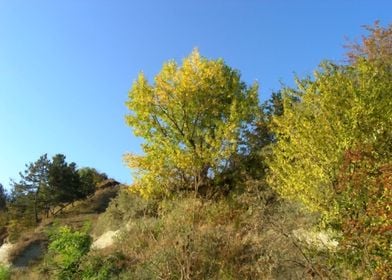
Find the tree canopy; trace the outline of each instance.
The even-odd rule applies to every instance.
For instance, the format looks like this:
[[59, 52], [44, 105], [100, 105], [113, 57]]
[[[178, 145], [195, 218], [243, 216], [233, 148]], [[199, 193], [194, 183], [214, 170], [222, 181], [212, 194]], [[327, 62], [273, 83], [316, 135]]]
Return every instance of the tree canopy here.
[[0, 182], [0, 211], [4, 210], [6, 207], [6, 205], [8, 198], [7, 194], [2, 184]]
[[48, 176], [50, 161], [45, 153], [38, 160], [33, 163], [26, 164], [26, 168], [23, 173], [20, 172], [20, 182], [12, 182], [12, 202], [13, 208], [17, 209], [21, 212], [25, 213], [25, 216], [34, 213], [34, 218], [35, 222], [39, 222], [39, 213], [43, 208], [47, 207], [48, 199], [46, 190], [49, 186], [48, 180], [49, 180]]
[[127, 154], [126, 161], [129, 166], [136, 170], [135, 188], [146, 196], [158, 194], [167, 194], [174, 190], [193, 189], [197, 191], [200, 187], [208, 185], [209, 180], [224, 170], [227, 166], [231, 157], [237, 152], [242, 131], [250, 122], [258, 108], [258, 84], [249, 87], [241, 81], [239, 72], [226, 65], [222, 59], [210, 60], [200, 56], [199, 51], [195, 50], [185, 59], [180, 67], [175, 61], [170, 61], [164, 64], [161, 71], [155, 78], [153, 84], [149, 83], [144, 74], [140, 74], [129, 92], [129, 98], [126, 104], [130, 112], [126, 117], [127, 124], [132, 127], [135, 135], [145, 139], [143, 146], [144, 155]]
[[392, 158], [392, 56], [391, 48], [392, 34], [392, 24], [387, 29], [377, 26], [368, 29], [373, 33], [363, 39], [363, 45], [358, 45], [349, 53], [350, 63], [345, 65], [339, 65], [329, 62], [323, 63], [312, 79], [308, 78], [299, 80], [295, 89], [287, 88], [284, 93], [283, 104], [283, 114], [273, 118], [273, 130], [277, 138], [269, 164], [270, 171], [269, 182], [282, 196], [299, 202], [308, 209], [322, 215], [325, 226], [336, 231], [340, 242], [338, 250], [343, 260], [350, 265], [355, 279], [366, 278], [377, 275], [381, 279], [392, 273], [391, 257], [392, 199], [392, 178], [391, 174]]
[[23, 173], [20, 173], [20, 180], [16, 182], [12, 182], [12, 190], [10, 207], [14, 217], [23, 216], [28, 219], [33, 219], [37, 224], [40, 215], [43, 211], [47, 215], [54, 210], [57, 206], [71, 203], [78, 199], [82, 199], [94, 192], [97, 183], [107, 178], [105, 174], [102, 174], [92, 168], [83, 168], [78, 170], [75, 162], [68, 163], [64, 154], [56, 154], [50, 160], [45, 153], [37, 161], [27, 164]]
[[346, 151], [360, 145], [370, 145], [376, 148], [381, 157], [387, 158], [392, 154], [391, 150], [392, 136], [391, 132], [392, 122], [392, 79], [391, 64], [377, 62], [384, 61], [384, 56], [375, 61], [375, 55], [370, 59], [363, 57], [348, 65], [338, 65], [328, 62], [323, 63], [315, 74], [314, 80], [308, 79], [298, 80], [298, 85], [296, 89], [286, 88], [284, 96], [284, 114], [274, 118], [274, 131], [279, 140], [274, 147], [274, 156], [270, 164], [271, 174], [270, 183], [283, 195], [300, 201], [311, 210], [319, 210], [325, 213], [331, 211], [334, 206], [334, 188], [337, 174]]

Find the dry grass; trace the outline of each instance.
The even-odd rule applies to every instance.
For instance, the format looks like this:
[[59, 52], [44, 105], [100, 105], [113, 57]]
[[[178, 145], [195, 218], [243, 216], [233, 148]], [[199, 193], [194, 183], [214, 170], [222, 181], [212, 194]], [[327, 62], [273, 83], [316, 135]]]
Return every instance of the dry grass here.
[[310, 253], [296, 244], [292, 233], [294, 229], [310, 226], [310, 221], [304, 218], [294, 205], [276, 201], [271, 204], [269, 194], [261, 193], [247, 192], [213, 200], [207, 200], [190, 196], [180, 197], [158, 201], [147, 201], [123, 191], [111, 204], [105, 213], [101, 215], [93, 231], [98, 235], [108, 230], [122, 229], [119, 239], [111, 250], [116, 250], [133, 261], [122, 274], [123, 279], [317, 279], [318, 275], [312, 276], [312, 269], [319, 260], [310, 263], [307, 259]]
[[31, 245], [36, 244], [38, 243], [43, 245], [43, 246], [47, 245], [48, 240], [46, 235], [42, 232], [37, 232], [33, 231], [35, 232], [31, 232], [24, 234], [22, 238], [16, 243], [14, 245], [10, 251], [9, 254], [9, 259], [10, 263], [14, 263], [16, 259], [24, 253]]
[[[295, 206], [271, 198], [272, 194], [265, 190], [252, 189], [211, 200], [186, 196], [160, 200], [145, 200], [124, 190], [119, 192], [117, 197], [113, 199], [114, 189], [98, 189], [94, 196], [66, 208], [56, 219], [60, 225], [67, 225], [77, 230], [87, 221], [91, 221], [93, 225], [92, 233], [97, 236], [109, 230], [120, 230], [120, 235], [113, 245], [101, 250], [93, 250], [82, 258], [79, 268], [94, 273], [110, 272], [111, 277], [123, 279], [320, 279], [318, 275], [314, 273], [315, 269], [321, 270], [324, 266], [322, 260], [313, 258], [305, 248], [300, 247], [291, 233], [296, 229], [308, 227], [311, 223]], [[23, 249], [40, 240], [39, 233], [33, 233], [25, 236], [23, 241], [14, 252], [16, 257]], [[26, 271], [14, 272], [19, 278], [13, 279], [45, 279], [46, 275], [36, 278], [38, 267], [33, 265]], [[54, 219], [47, 219], [39, 229], [41, 233], [53, 223]], [[99, 214], [99, 205], [106, 205], [111, 200], [105, 213]]]

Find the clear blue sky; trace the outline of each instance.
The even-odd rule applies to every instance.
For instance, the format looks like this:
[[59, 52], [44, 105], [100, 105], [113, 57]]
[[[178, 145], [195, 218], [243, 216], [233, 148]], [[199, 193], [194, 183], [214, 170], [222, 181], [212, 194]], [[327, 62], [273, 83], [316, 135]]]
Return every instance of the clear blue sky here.
[[7, 187], [10, 178], [18, 179], [18, 172], [24, 170], [25, 163], [35, 161], [40, 155], [62, 153], [80, 166], [94, 167], [123, 182], [131, 182], [130, 171], [122, 164], [122, 155], [128, 151], [138, 152], [140, 140], [135, 139], [124, 122], [126, 94], [141, 69], [151, 78], [158, 72], [163, 62], [169, 59], [180, 60], [189, 54], [194, 47], [198, 47], [203, 55], [210, 58], [222, 57], [231, 66], [240, 70], [245, 81], [250, 83], [257, 79], [261, 85], [260, 98], [265, 99], [280, 86], [280, 80], [291, 85], [294, 72], [302, 76], [311, 73], [322, 59], [342, 60], [345, 51], [342, 47], [346, 38], [359, 39], [364, 30], [360, 27], [380, 19], [382, 25], [390, 24], [392, 17], [392, 0], [351, 0], [309, 1], [247, 0], [106, 1], [100, 0], [0, 0], [0, 182]]

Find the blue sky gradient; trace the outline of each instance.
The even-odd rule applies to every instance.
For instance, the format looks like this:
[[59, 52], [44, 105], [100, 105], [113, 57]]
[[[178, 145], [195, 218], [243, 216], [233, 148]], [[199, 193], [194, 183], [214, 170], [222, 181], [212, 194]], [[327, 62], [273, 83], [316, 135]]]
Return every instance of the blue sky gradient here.
[[292, 86], [295, 72], [300, 76], [311, 74], [322, 59], [330, 59], [340, 61], [344, 59], [346, 38], [357, 41], [364, 32], [362, 25], [371, 24], [378, 18], [384, 26], [392, 21], [392, 1], [339, 0], [323, 1], [222, 0], [142, 1], [69, 0], [65, 1], [44, 0], [0, 0], [0, 182], [7, 187], [11, 178], [18, 179], [18, 172], [23, 171], [25, 164], [36, 160], [40, 155], [62, 153], [80, 166], [92, 166], [125, 183], [131, 183], [130, 170], [122, 164], [122, 155], [127, 152], [139, 152], [141, 140], [134, 138], [130, 128], [125, 125], [124, 116], [127, 111], [124, 104], [133, 81], [141, 70], [152, 79], [166, 60], [173, 59], [180, 61], [191, 52], [193, 48], [198, 47], [202, 55], [211, 58], [224, 58], [227, 64], [241, 71], [244, 81], [251, 83], [256, 80], [261, 84], [260, 99], [265, 101], [273, 90], [279, 89], [281, 81]]

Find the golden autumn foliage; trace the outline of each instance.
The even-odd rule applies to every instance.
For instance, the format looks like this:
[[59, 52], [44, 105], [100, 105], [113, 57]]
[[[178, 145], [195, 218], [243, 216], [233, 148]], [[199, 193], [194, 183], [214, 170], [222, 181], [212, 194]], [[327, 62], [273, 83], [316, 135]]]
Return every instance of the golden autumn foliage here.
[[387, 279], [392, 273], [392, 207], [392, 162], [387, 159], [380, 159], [379, 156], [372, 147], [357, 147], [357, 149], [350, 150], [345, 153], [343, 163], [339, 172], [336, 189], [337, 197], [340, 208], [339, 214], [334, 223], [341, 233], [340, 244], [339, 249], [345, 260], [358, 275], [367, 278], [373, 276], [377, 279]]
[[373, 145], [380, 154], [391, 154], [390, 144], [392, 140], [391, 128], [392, 124], [392, 73], [390, 69], [390, 65], [376, 64], [364, 59], [348, 66], [340, 66], [327, 63], [321, 66], [321, 70], [315, 73], [315, 79], [300, 81], [296, 90], [287, 90], [284, 100], [284, 115], [274, 118], [274, 131], [279, 139], [273, 148], [273, 157], [270, 164], [271, 175], [269, 181], [283, 196], [299, 201], [312, 211], [319, 211], [327, 215], [334, 215], [339, 209], [336, 203], [334, 185], [339, 168], [342, 163], [345, 151], [359, 144]]
[[363, 45], [354, 45], [354, 50], [348, 54], [352, 62], [347, 65], [337, 65], [329, 62], [322, 64], [312, 79], [299, 80], [297, 89], [287, 89], [284, 98], [284, 114], [273, 119], [273, 130], [277, 138], [269, 164], [270, 172], [269, 183], [284, 197], [298, 202], [306, 208], [322, 216], [322, 226], [331, 229], [339, 243], [332, 262], [343, 264], [347, 279], [389, 279], [392, 272], [391, 234], [392, 202], [391, 190], [392, 142], [392, 54], [391, 50], [392, 32], [392, 24], [387, 29], [377, 25], [368, 29], [373, 33], [363, 39]]
[[237, 152], [241, 133], [255, 113], [258, 107], [257, 84], [248, 87], [241, 81], [239, 72], [228, 67], [223, 60], [209, 60], [201, 56], [195, 49], [188, 58], [184, 58], [182, 66], [171, 60], [164, 64], [161, 71], [154, 79], [154, 83], [149, 83], [144, 74], [140, 74], [129, 93], [129, 98], [126, 104], [130, 112], [126, 117], [127, 124], [132, 127], [135, 135], [145, 139], [143, 146], [143, 155], [127, 154], [124, 159], [130, 167], [136, 171], [134, 188], [145, 196], [168, 194], [174, 191], [190, 189], [197, 191], [201, 187], [207, 186], [210, 179], [224, 170], [226, 162]]

